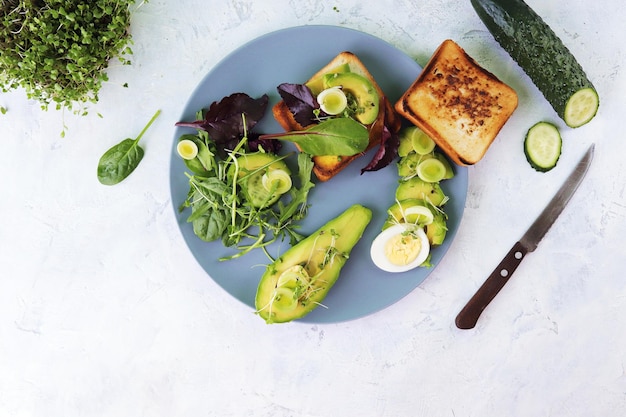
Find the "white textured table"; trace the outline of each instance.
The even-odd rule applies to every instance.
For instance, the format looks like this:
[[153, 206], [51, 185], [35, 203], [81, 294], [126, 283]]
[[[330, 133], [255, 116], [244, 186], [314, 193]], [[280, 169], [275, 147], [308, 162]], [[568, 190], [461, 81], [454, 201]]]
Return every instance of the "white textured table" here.
[[[556, 169], [546, 174], [535, 173], [525, 161], [521, 143], [525, 130], [538, 119], [558, 120], [545, 100], [487, 32], [468, 1], [447, 0], [358, 2], [354, 1], [150, 1], [135, 13], [132, 28], [134, 39], [133, 65], [110, 68], [110, 79], [88, 117], [42, 111], [20, 91], [0, 95], [0, 105], [9, 109], [0, 119], [0, 416], [299, 416], [316, 417], [339, 416], [621, 416], [626, 408], [626, 249], [626, 170], [623, 126], [626, 113], [626, 50], [621, 42], [626, 11], [616, 0], [601, 3], [577, 0], [564, 2], [529, 0], [581, 62], [601, 95], [601, 111], [591, 123], [577, 130], [563, 128], [564, 152]], [[308, 24], [332, 24], [361, 30], [386, 40], [424, 64], [441, 41], [450, 37], [519, 92], [520, 106], [482, 161], [469, 170], [469, 193], [460, 230], [446, 258], [422, 285], [388, 309], [358, 320], [333, 325], [266, 325], [209, 279], [186, 248], [173, 216], [168, 181], [173, 126], [194, 87], [219, 60], [244, 43], [275, 29]], [[458, 330], [453, 323], [456, 314], [540, 211], [591, 142], [596, 142], [596, 158], [585, 182], [537, 250], [528, 257], [472, 330]], [[142, 142], [147, 154], [137, 171], [117, 187], [101, 187], [95, 175], [98, 158], [111, 145], [138, 132], [158, 107], [164, 111]], [[66, 123], [66, 138], [58, 135]]]

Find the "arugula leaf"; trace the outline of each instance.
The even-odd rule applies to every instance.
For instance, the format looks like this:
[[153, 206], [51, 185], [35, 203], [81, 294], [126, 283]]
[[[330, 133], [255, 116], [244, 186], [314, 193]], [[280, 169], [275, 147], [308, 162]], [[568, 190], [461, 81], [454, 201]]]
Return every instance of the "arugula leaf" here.
[[308, 206], [307, 205], [308, 194], [311, 189], [315, 187], [315, 184], [311, 181], [311, 177], [314, 165], [311, 156], [305, 153], [298, 153], [298, 176], [300, 184], [300, 188], [293, 188], [290, 190], [291, 200], [285, 207], [281, 206], [279, 223], [285, 223], [290, 219], [299, 220], [305, 217]]
[[347, 156], [357, 154], [366, 150], [369, 143], [369, 134], [367, 128], [353, 119], [345, 117], [327, 119], [317, 124], [311, 126], [301, 131], [297, 131], [275, 134], [262, 135], [261, 138], [272, 138], [290, 141], [297, 144], [301, 151], [305, 152], [311, 155], [342, 155]]
[[112, 147], [103, 154], [98, 163], [97, 174], [98, 180], [105, 185], [114, 185], [120, 182], [130, 175], [140, 163], [144, 155], [144, 150], [137, 144], [143, 135], [162, 111], [158, 110], [139, 134], [136, 139], [127, 138]]

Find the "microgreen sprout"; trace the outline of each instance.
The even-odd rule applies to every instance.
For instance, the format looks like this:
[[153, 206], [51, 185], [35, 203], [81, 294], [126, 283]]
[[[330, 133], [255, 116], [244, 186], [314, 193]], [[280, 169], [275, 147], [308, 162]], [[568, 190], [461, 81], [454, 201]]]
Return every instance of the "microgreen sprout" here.
[[131, 13], [129, 8], [136, 0], [98, 0], [87, 2], [68, 2], [64, 0], [33, 1], [19, 0], [5, 0], [0, 7], [0, 91], [5, 92], [23, 87], [28, 98], [40, 102], [42, 110], [47, 110], [52, 104], [57, 110], [67, 108], [80, 115], [88, 114], [84, 104], [97, 102], [99, 90], [104, 82], [108, 81], [106, 70], [112, 60], [116, 57], [122, 65], [129, 65], [132, 41], [129, 29]]

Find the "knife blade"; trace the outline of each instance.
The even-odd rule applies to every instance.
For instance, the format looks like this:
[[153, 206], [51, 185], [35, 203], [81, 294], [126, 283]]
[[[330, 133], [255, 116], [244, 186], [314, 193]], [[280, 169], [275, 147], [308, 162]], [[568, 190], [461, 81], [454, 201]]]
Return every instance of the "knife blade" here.
[[455, 322], [456, 326], [461, 329], [472, 329], [476, 324], [478, 319], [484, 310], [509, 280], [514, 272], [528, 253], [534, 251], [542, 239], [565, 207], [585, 176], [593, 158], [595, 146], [593, 143], [581, 159], [555, 195], [539, 216], [521, 238], [513, 246], [475, 294], [467, 303], [457, 316]]

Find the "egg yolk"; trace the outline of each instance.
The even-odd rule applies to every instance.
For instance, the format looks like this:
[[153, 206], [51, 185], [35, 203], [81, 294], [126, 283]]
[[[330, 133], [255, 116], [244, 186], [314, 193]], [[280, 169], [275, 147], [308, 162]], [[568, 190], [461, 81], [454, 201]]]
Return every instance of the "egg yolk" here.
[[385, 245], [385, 256], [389, 261], [391, 263], [395, 265], [402, 266], [407, 265], [416, 259], [421, 250], [422, 245], [420, 239], [410, 234], [398, 234], [389, 239]]

